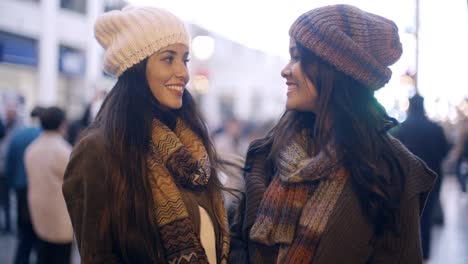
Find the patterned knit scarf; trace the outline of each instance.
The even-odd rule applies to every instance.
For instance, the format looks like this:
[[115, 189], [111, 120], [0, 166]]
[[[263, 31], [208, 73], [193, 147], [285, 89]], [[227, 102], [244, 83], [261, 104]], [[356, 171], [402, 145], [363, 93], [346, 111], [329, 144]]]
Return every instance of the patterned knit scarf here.
[[[202, 188], [206, 187], [210, 178], [211, 165], [205, 148], [200, 138], [179, 119], [173, 131], [158, 120], [153, 120], [151, 155], [147, 158], [153, 179], [151, 183], [154, 204], [156, 208], [156, 220], [158, 224], [167, 261], [172, 264], [187, 263], [208, 263], [207, 257], [181, 196], [177, 184], [184, 188]], [[215, 213], [223, 218], [224, 227], [220, 228], [222, 238], [220, 264], [227, 263], [229, 247], [229, 238], [227, 232], [227, 220], [220, 193], [220, 197]]]
[[296, 136], [279, 155], [278, 171], [279, 175], [272, 180], [264, 195], [259, 208], [255, 222], [250, 232], [250, 238], [255, 241], [268, 246], [279, 245], [277, 263], [312, 263], [318, 243], [345, 185], [347, 174], [339, 162], [335, 152], [329, 147], [329, 156], [322, 152], [314, 157], [309, 157], [304, 148], [306, 141], [303, 136]]

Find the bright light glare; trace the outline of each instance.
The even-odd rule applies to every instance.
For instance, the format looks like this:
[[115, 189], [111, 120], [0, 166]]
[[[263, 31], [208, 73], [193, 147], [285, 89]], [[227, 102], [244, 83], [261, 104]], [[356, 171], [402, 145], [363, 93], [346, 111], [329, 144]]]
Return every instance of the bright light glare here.
[[208, 36], [196, 36], [192, 41], [192, 50], [194, 55], [197, 59], [204, 60], [209, 59], [212, 55], [213, 54], [215, 45], [215, 41], [212, 37]]
[[209, 80], [206, 76], [202, 75], [195, 75], [192, 82], [193, 88], [196, 92], [200, 94], [204, 94], [208, 92], [210, 83], [209, 84]]

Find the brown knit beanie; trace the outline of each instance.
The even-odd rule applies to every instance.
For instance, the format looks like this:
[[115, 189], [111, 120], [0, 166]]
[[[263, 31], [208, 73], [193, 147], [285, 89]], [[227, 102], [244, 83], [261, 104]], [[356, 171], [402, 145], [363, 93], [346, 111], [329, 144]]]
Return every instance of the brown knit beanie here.
[[290, 29], [290, 36], [303, 46], [311, 51], [319, 57], [332, 65], [342, 72], [348, 75], [375, 90], [379, 89], [387, 83], [391, 77], [392, 73], [389, 67], [399, 59], [402, 53], [402, 46], [399, 39], [398, 28], [393, 21], [377, 15], [369, 13], [349, 5], [332, 5], [314, 9], [303, 14], [294, 22]]

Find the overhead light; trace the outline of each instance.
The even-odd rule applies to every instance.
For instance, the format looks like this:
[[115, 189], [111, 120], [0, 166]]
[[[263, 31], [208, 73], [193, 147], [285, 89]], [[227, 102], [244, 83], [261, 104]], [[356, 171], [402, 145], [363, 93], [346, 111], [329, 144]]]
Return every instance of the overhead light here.
[[209, 59], [212, 55], [214, 51], [214, 47], [215, 43], [213, 38], [209, 36], [196, 36], [192, 41], [192, 51], [195, 57], [200, 60], [205, 60]]

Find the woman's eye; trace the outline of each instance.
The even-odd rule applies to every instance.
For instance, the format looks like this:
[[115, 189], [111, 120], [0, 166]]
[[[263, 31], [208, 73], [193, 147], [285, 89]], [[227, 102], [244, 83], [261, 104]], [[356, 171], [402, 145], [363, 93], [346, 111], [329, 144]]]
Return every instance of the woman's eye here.
[[172, 63], [174, 59], [173, 57], [168, 57], [163, 59], [165, 62]]
[[300, 59], [300, 57], [298, 56], [291, 56], [291, 61], [299, 61]]
[[186, 59], [184, 59], [184, 64], [187, 65], [190, 61], [190, 59], [188, 58]]

